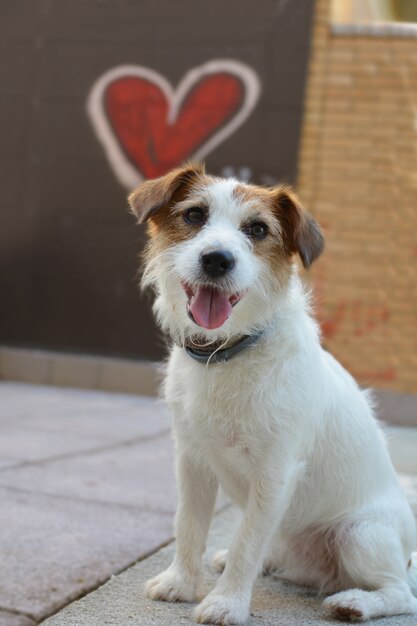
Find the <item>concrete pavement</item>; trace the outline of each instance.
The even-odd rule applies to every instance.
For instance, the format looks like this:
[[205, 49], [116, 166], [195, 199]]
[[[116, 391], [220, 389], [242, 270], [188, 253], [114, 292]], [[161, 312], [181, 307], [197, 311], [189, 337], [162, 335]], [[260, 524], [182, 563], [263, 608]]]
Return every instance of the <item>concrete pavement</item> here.
[[[157, 553], [110, 580], [102, 587], [43, 622], [41, 626], [171, 626], [176, 625], [191, 626], [195, 623], [192, 617], [193, 604], [156, 602], [150, 600], [145, 597], [143, 589], [145, 581], [159, 573], [170, 564], [176, 546], [172, 543]], [[321, 606], [322, 599], [314, 591], [288, 583], [272, 576], [268, 576], [257, 579], [251, 607], [249, 626], [327, 626], [342, 623], [328, 617]], [[210, 534], [207, 551], [205, 579], [200, 588], [199, 598], [202, 598], [213, 586], [217, 577], [210, 565], [212, 556], [216, 549], [227, 547], [239, 520], [239, 515], [230, 507], [215, 517]], [[390, 618], [384, 618], [372, 623], [379, 626], [416, 626], [416, 616], [397, 616]]]
[[129, 395], [82, 391], [2, 382], [0, 388], [0, 556], [2, 567], [0, 590], [0, 626], [32, 626], [74, 599], [82, 595], [167, 542], [172, 536], [172, 521], [175, 508], [175, 487], [169, 419], [166, 409], [153, 399]]
[[[0, 626], [33, 626], [40, 623], [50, 626], [156, 625], [191, 624], [191, 606], [149, 602], [143, 595], [142, 586], [145, 580], [167, 566], [172, 557], [173, 543], [157, 550], [171, 540], [175, 498], [173, 451], [168, 412], [157, 400], [139, 396], [0, 382], [0, 556], [2, 567], [0, 590]], [[257, 582], [250, 624], [292, 626], [329, 624], [314, 593], [268, 577]], [[417, 428], [389, 430], [391, 451], [409, 497], [417, 513]], [[236, 520], [232, 508], [215, 518], [208, 551], [227, 545]], [[404, 626], [416, 623], [415, 618], [398, 617], [377, 622], [386, 626]], [[201, 594], [213, 584], [215, 574], [208, 568]]]

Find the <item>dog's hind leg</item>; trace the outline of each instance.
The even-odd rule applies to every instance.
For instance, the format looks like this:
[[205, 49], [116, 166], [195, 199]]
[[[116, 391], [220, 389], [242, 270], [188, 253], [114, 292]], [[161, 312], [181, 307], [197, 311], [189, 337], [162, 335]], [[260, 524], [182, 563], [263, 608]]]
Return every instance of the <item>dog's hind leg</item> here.
[[417, 614], [417, 600], [413, 597], [409, 588], [406, 583], [397, 582], [380, 588], [374, 591], [367, 591], [357, 588], [335, 594], [326, 599], [323, 604], [333, 616], [339, 619], [363, 621], [374, 617], [378, 617], [405, 614]]
[[[220, 573], [224, 571], [227, 561], [228, 549], [222, 549], [215, 552], [212, 559], [212, 565], [215, 570]], [[271, 561], [266, 560], [263, 566], [262, 573], [264, 575], [268, 575], [272, 573], [277, 567], [277, 565]]]
[[214, 568], [217, 572], [222, 573], [225, 568], [227, 559], [228, 551], [227, 549], [221, 549], [216, 551], [214, 555], [212, 560], [212, 564]]
[[408, 581], [412, 592], [417, 598], [417, 552], [414, 552], [411, 556], [407, 566]]
[[335, 618], [362, 621], [370, 618], [402, 614], [417, 614], [417, 600], [413, 596], [407, 580], [408, 559], [404, 555], [404, 550], [398, 533], [394, 528], [372, 521], [350, 525], [349, 529], [340, 533], [337, 543], [337, 547], [339, 551], [340, 577], [343, 586], [350, 585], [357, 587], [334, 594], [326, 599], [323, 605]]

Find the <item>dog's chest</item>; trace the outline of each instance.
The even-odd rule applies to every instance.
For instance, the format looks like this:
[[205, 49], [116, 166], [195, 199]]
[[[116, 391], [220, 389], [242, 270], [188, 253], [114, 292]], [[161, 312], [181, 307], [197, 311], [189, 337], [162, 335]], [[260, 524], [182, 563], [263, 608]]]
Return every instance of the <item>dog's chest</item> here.
[[209, 414], [204, 411], [200, 412], [193, 412], [194, 418], [190, 420], [186, 418], [186, 427], [185, 431], [188, 444], [199, 457], [203, 457], [220, 472], [226, 474], [230, 473], [238, 475], [248, 474], [256, 461], [257, 453], [261, 446], [259, 442], [259, 434], [249, 433], [245, 426], [246, 419], [239, 419], [239, 415], [235, 413], [230, 414], [225, 418], [223, 414], [216, 413], [215, 406]]
[[256, 399], [260, 390], [255, 374], [244, 367], [222, 368], [215, 366], [209, 369], [199, 364], [186, 362], [170, 370], [166, 384], [167, 398], [174, 407], [177, 434], [196, 450], [225, 465], [232, 466], [252, 463], [265, 447], [271, 433], [271, 419], [272, 412], [265, 407], [265, 403]]
[[215, 398], [208, 396], [204, 397], [200, 394], [193, 393], [187, 400], [185, 408], [180, 419], [188, 433], [189, 437], [206, 445], [211, 449], [225, 450], [229, 453], [234, 450], [248, 453], [254, 435], [249, 433], [249, 425], [256, 419], [250, 411], [239, 403], [233, 403], [230, 398], [221, 398], [217, 394]]

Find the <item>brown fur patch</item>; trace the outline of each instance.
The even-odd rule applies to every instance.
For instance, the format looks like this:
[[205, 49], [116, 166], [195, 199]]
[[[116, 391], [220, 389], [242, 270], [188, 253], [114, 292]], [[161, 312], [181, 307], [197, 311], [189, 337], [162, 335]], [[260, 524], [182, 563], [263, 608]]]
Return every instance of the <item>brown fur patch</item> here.
[[[237, 184], [233, 191], [234, 197], [253, 209], [253, 216], [248, 224], [258, 221], [266, 222], [270, 233], [265, 239], [252, 239], [254, 253], [267, 261], [282, 287], [289, 279], [291, 272], [289, 260], [294, 253], [299, 253], [305, 267], [309, 266], [321, 252], [323, 247], [323, 238], [319, 227], [313, 219], [302, 207], [294, 193], [284, 185], [270, 188], [244, 184]], [[208, 210], [204, 196], [204, 190], [219, 179], [206, 175], [203, 164], [189, 163], [168, 173], [162, 177], [142, 183], [129, 197], [130, 206], [138, 218], [139, 223], [147, 222], [150, 240], [145, 252], [145, 258], [153, 256], [173, 245], [194, 237], [201, 225], [188, 224], [184, 219], [183, 214], [186, 209], [195, 206]]]
[[274, 210], [275, 198], [275, 188], [262, 187], [248, 184], [238, 184], [233, 191], [233, 195], [238, 199], [246, 203], [249, 203], [259, 207], [261, 209], [268, 209], [272, 211]]
[[253, 239], [253, 249], [255, 254], [261, 257], [270, 265], [272, 271], [282, 287], [288, 281], [291, 273], [291, 269], [289, 261], [292, 255], [288, 253], [283, 238], [283, 230], [276, 211], [276, 189], [272, 188], [266, 188], [253, 185], [238, 184], [234, 190], [234, 195], [239, 201], [253, 207], [253, 217], [250, 222], [263, 221], [269, 228], [270, 236], [260, 240]]
[[128, 200], [132, 210], [138, 218], [139, 224], [151, 219], [157, 224], [160, 216], [166, 214], [174, 203], [181, 201], [186, 195], [190, 188], [198, 181], [204, 180], [206, 176], [204, 166], [198, 163], [190, 163], [175, 169], [163, 176], [156, 179], [148, 180], [141, 184], [135, 191], [130, 194]]
[[250, 185], [238, 185], [233, 192], [241, 200], [254, 206], [263, 214], [272, 213], [279, 222], [284, 248], [276, 248], [276, 252], [283, 252], [288, 258], [297, 252], [302, 260], [304, 267], [308, 268], [311, 264], [322, 252], [324, 245], [324, 240], [319, 226], [308, 212], [304, 210], [296, 194], [289, 188], [285, 186], [279, 186], [272, 188], [267, 188]]
[[[282, 232], [282, 228], [276, 213], [275, 200], [275, 194], [273, 189], [264, 188], [252, 185], [239, 185], [234, 188], [233, 194], [239, 201], [253, 207], [253, 217], [250, 222], [262, 221], [266, 223], [272, 235], [277, 235], [278, 241]], [[267, 241], [265, 240], [254, 241], [254, 245], [258, 246]]]
[[309, 268], [312, 263], [319, 257], [324, 248], [324, 238], [320, 227], [310, 214], [303, 208], [297, 196], [289, 188], [282, 187], [277, 189], [277, 209], [280, 221], [283, 227], [284, 233], [284, 239], [287, 249], [290, 254], [297, 253], [299, 254], [305, 268]]
[[157, 179], [145, 181], [129, 196], [129, 202], [133, 212], [137, 215], [139, 223], [147, 222], [150, 239], [145, 250], [145, 258], [155, 255], [174, 244], [193, 237], [198, 227], [186, 223], [181, 212], [173, 210], [176, 205], [184, 201], [192, 192], [196, 192], [196, 202], [193, 206], [202, 206], [198, 193], [210, 179], [205, 173], [204, 166], [197, 163], [191, 163], [176, 169]]
[[350, 621], [355, 620], [359, 620], [363, 617], [363, 613], [359, 610], [352, 607], [342, 606], [335, 606], [332, 608], [332, 612], [335, 617], [342, 620], [346, 620]]

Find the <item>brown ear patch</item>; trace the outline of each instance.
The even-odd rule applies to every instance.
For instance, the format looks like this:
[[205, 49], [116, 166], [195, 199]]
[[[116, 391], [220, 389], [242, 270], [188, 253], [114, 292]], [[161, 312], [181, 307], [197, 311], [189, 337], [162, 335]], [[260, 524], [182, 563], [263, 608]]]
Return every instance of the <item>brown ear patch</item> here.
[[182, 200], [191, 185], [201, 178], [205, 176], [205, 172], [204, 165], [199, 163], [189, 163], [168, 173], [160, 178], [144, 181], [135, 191], [131, 193], [128, 199], [131, 209], [137, 217], [140, 224], [155, 216], [162, 211], [168, 210], [173, 203]]
[[261, 211], [266, 210], [271, 212], [280, 223], [285, 255], [290, 256], [298, 252], [305, 268], [308, 268], [324, 249], [324, 238], [320, 227], [310, 214], [303, 208], [295, 193], [289, 187], [283, 186], [272, 188], [259, 187], [254, 185], [241, 184], [235, 188], [234, 195], [242, 200], [251, 204]]
[[324, 238], [321, 229], [319, 225], [308, 212], [304, 210], [295, 194], [289, 189], [285, 187], [281, 187], [277, 189], [275, 203], [277, 213], [283, 229], [283, 241], [288, 254], [298, 253], [305, 268], [309, 268], [314, 261], [319, 257], [324, 248]]

